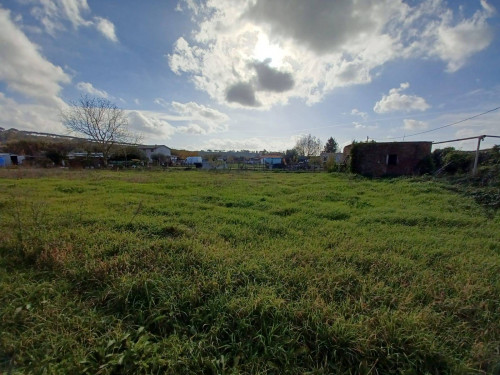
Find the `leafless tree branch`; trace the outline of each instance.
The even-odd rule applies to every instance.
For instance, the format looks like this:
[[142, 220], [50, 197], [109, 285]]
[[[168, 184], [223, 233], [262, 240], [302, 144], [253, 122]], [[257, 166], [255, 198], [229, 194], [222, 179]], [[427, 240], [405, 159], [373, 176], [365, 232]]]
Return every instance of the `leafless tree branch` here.
[[101, 151], [106, 165], [111, 151], [115, 145], [125, 143], [130, 143], [137, 140], [128, 130], [128, 120], [125, 112], [110, 101], [108, 99], [84, 95], [78, 101], [71, 103], [70, 107], [65, 111], [61, 113], [62, 121], [65, 127], [71, 131], [85, 135], [93, 142], [99, 145]]

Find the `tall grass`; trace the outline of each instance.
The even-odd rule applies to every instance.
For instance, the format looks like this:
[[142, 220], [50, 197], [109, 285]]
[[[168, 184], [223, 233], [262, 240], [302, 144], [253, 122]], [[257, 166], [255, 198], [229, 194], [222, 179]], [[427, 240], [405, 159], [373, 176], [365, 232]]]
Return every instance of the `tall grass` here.
[[0, 187], [0, 371], [18, 373], [77, 373], [100, 374], [125, 373], [205, 373], [228, 374], [244, 373], [435, 374], [498, 373], [500, 369], [500, 216], [479, 206], [472, 198], [463, 197], [432, 181], [409, 179], [374, 180], [331, 174], [168, 172], [63, 172], [34, 176], [17, 171], [2, 173]]

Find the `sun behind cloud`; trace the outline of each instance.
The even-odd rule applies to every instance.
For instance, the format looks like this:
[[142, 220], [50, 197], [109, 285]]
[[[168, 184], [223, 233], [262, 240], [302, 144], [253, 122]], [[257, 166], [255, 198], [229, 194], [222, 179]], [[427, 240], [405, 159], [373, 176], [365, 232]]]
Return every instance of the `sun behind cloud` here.
[[[310, 105], [320, 102], [335, 89], [371, 83], [374, 70], [398, 59], [429, 59], [443, 62], [443, 70], [454, 72], [460, 69], [472, 55], [488, 47], [492, 40], [492, 31], [487, 21], [494, 15], [494, 9], [482, 0], [480, 8], [469, 17], [452, 11], [443, 0], [420, 2], [409, 4], [400, 0], [387, 0], [356, 2], [281, 0], [228, 1], [210, 2], [195, 7], [192, 1], [185, 0], [185, 9], [190, 12], [196, 26], [190, 38], [182, 37], [178, 39], [169, 58], [170, 67], [177, 75], [187, 74], [197, 89], [204, 91], [218, 103], [230, 106], [266, 110], [278, 105], [286, 105], [294, 97]], [[273, 78], [285, 73], [292, 84], [285, 90], [266, 90], [256, 84], [260, 78], [256, 63], [264, 63], [274, 72]]]
[[252, 57], [257, 61], [262, 61], [269, 60], [269, 65], [273, 67], [278, 68], [282, 65], [283, 59], [286, 55], [286, 53], [279, 45], [271, 43], [267, 35], [260, 31], [259, 30], [257, 43], [256, 43], [254, 48]]

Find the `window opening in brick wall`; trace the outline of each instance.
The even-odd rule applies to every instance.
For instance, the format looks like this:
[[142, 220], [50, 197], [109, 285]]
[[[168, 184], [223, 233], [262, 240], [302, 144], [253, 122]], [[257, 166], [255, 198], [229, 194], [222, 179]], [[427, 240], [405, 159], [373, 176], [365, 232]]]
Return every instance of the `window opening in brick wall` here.
[[387, 156], [387, 165], [397, 165], [398, 161], [398, 159], [397, 154], [390, 154], [388, 155]]

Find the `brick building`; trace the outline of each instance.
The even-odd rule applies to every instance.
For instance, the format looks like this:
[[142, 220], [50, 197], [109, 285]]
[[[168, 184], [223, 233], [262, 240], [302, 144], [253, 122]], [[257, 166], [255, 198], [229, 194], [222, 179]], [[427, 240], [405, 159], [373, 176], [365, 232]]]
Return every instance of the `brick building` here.
[[346, 146], [343, 151], [345, 158], [349, 158], [352, 172], [372, 177], [410, 175], [419, 173], [422, 165], [431, 154], [432, 142], [385, 142], [377, 143], [373, 142], [371, 143], [357, 143]]

